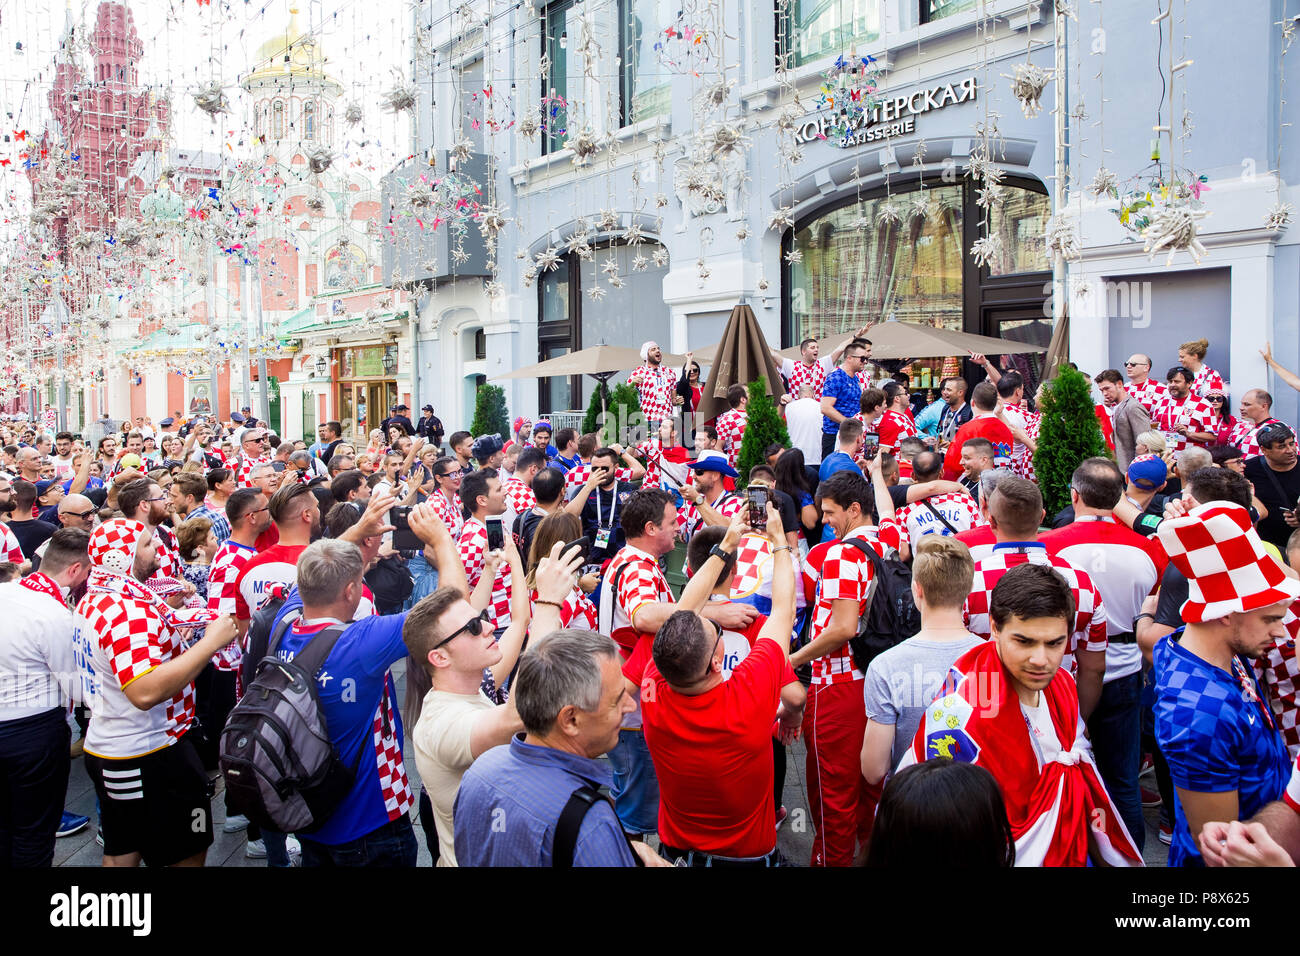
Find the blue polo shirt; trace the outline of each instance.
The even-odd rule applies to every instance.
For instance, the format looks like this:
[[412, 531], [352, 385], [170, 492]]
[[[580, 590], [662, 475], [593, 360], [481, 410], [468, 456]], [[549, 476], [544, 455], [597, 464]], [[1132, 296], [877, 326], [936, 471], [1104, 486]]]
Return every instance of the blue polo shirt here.
[[[374, 723], [382, 695], [387, 691], [395, 735], [400, 747], [403, 736], [399, 706], [392, 682], [387, 679], [390, 666], [408, 655], [401, 636], [406, 614], [374, 616], [351, 623], [328, 654], [320, 673], [318, 692], [331, 738], [340, 759], [351, 768], [356, 762], [357, 772], [352, 790], [325, 824], [306, 837], [320, 844], [334, 846], [356, 840], [390, 822], [381, 786], [374, 742]], [[288, 659], [301, 650], [321, 627], [308, 626], [307, 634], [288, 631], [276, 653]], [[274, 623], [278, 626], [287, 614], [300, 614], [303, 603], [295, 587], [289, 594]]]
[[[862, 386], [856, 376], [850, 375], [838, 366], [828, 375], [823, 387], [822, 398], [834, 398], [834, 409], [845, 417], [851, 418], [861, 413]], [[823, 415], [823, 434], [833, 434], [838, 431], [839, 423]]]
[[[1258, 701], [1249, 699], [1237, 677], [1200, 659], [1177, 643], [1181, 629], [1159, 641], [1154, 650], [1155, 694], [1154, 713], [1156, 738], [1176, 787], [1196, 792], [1213, 793], [1238, 791], [1238, 819], [1247, 820], [1267, 804], [1281, 798], [1289, 779], [1290, 763], [1283, 739], [1269, 718], [1266, 697], [1249, 662], [1238, 659]], [[1181, 802], [1176, 797], [1174, 833], [1168, 860], [1170, 866], [1204, 866], [1197, 841], [1198, 835], [1190, 832]]]
[[[580, 755], [525, 743], [519, 734], [507, 745], [495, 747], [479, 757], [464, 774], [454, 805], [456, 859], [460, 866], [508, 866], [551, 867], [556, 824], [572, 793], [584, 785], [609, 786], [613, 779], [608, 765]], [[606, 800], [596, 801], [584, 818], [575, 843], [573, 865], [591, 867], [631, 867], [637, 864], [614, 810]]]
[[848, 470], [860, 471], [851, 456], [838, 450], [825, 457], [819, 468], [819, 481], [824, 481], [831, 475], [837, 472]]

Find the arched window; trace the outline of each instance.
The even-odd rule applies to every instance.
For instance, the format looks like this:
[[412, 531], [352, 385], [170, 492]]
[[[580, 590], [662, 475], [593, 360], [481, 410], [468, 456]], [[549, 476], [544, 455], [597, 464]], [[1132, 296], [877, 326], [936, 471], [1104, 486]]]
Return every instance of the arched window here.
[[303, 139], [306, 141], [313, 141], [316, 137], [316, 112], [314, 103], [308, 102], [303, 106]]
[[276, 100], [272, 107], [272, 137], [277, 140], [283, 138], [285, 130], [284, 123], [284, 104], [282, 100]]

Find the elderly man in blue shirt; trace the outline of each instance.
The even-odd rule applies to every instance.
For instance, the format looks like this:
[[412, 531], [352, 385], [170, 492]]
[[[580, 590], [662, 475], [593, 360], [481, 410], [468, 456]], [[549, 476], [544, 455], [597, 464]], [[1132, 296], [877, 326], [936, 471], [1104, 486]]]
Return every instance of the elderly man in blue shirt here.
[[[600, 867], [645, 865], [670, 866], [643, 842], [629, 842], [611, 802], [593, 791], [612, 782], [609, 766], [595, 759], [615, 748], [624, 716], [633, 710], [636, 704], [621, 671], [621, 659], [613, 639], [591, 631], [564, 628], [534, 643], [520, 659], [513, 698], [526, 732], [480, 756], [465, 773], [454, 805], [455, 853], [460, 866], [566, 866]], [[570, 829], [571, 861], [553, 858], [557, 826], [574, 793], [585, 788], [588, 795], [575, 833]]]

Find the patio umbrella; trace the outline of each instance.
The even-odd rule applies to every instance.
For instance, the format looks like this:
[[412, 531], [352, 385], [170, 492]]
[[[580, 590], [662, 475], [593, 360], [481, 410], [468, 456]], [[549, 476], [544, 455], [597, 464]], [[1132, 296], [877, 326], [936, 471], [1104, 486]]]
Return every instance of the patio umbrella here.
[[[978, 335], [925, 325], [895, 321], [887, 321], [873, 326], [866, 335], [873, 343], [872, 360], [936, 358], [953, 355], [964, 356], [969, 352], [993, 355], [1039, 353], [1047, 351], [1046, 347], [989, 336]], [[852, 337], [852, 333], [843, 333], [820, 340], [820, 354], [827, 355], [841, 347]], [[798, 346], [783, 350], [778, 354], [796, 361], [800, 359]]]
[[[749, 304], [741, 303], [734, 307], [726, 325], [720, 343], [711, 350], [709, 361], [712, 367], [703, 389], [697, 414], [698, 420], [705, 421], [727, 410], [726, 393], [730, 385], [738, 383], [746, 385], [755, 380], [765, 380], [769, 396], [781, 395], [783, 388], [779, 367]], [[696, 353], [697, 360], [704, 364], [704, 360]]]
[[[639, 349], [601, 344], [559, 356], [497, 376], [492, 376], [490, 380], [525, 379], [582, 375], [591, 375], [607, 388], [607, 381], [620, 371], [630, 371], [643, 363]], [[664, 353], [662, 360], [666, 366], [681, 366], [685, 360], [683, 356]], [[601, 388], [602, 411], [605, 411], [605, 390]]]

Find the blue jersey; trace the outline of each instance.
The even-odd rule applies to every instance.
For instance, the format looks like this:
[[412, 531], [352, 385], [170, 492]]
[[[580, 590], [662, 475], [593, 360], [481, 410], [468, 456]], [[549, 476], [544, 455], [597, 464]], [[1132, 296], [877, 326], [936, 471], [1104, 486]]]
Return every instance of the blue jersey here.
[[[852, 418], [862, 412], [861, 405], [862, 386], [858, 378], [850, 375], [841, 368], [836, 368], [828, 375], [823, 387], [822, 398], [833, 398], [835, 410], [846, 418]], [[823, 415], [823, 434], [836, 434], [840, 424]]]
[[[1155, 677], [1154, 732], [1176, 788], [1205, 793], [1238, 792], [1238, 819], [1247, 820], [1265, 805], [1281, 798], [1288, 782], [1290, 766], [1286, 747], [1270, 716], [1251, 664], [1238, 658], [1240, 677], [1208, 663], [1178, 645], [1181, 629], [1157, 643], [1153, 655]], [[1202, 865], [1197, 841], [1198, 835], [1190, 832], [1181, 802], [1176, 799], [1174, 835], [1169, 856], [1169, 866]]]
[[[357, 766], [353, 788], [324, 826], [306, 836], [324, 845], [336, 845], [355, 840], [390, 822], [409, 808], [411, 798], [401, 757], [402, 726], [394, 686], [387, 673], [391, 665], [408, 654], [401, 636], [406, 614], [373, 616], [351, 623], [329, 653], [320, 672], [318, 691], [331, 739], [341, 760], [349, 767]], [[287, 659], [302, 649], [319, 627], [308, 627], [303, 634], [290, 629], [281, 641], [276, 654]], [[300, 614], [303, 602], [294, 588], [276, 617], [276, 626], [289, 614]], [[376, 724], [380, 725], [379, 738], [389, 741], [384, 747], [377, 744]]]

